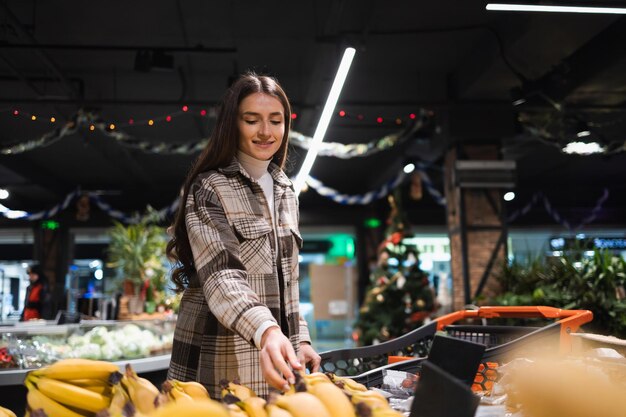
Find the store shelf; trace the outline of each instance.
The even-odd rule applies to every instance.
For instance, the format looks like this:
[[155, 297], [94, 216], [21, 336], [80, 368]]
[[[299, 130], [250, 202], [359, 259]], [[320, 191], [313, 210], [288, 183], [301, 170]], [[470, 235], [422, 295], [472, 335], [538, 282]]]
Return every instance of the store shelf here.
[[[119, 367], [120, 371], [124, 370], [126, 364], [130, 364], [136, 372], [140, 374], [149, 372], [162, 371], [166, 370], [169, 366], [171, 354], [165, 354], [167, 355], [162, 355], [144, 358], [124, 360], [112, 362]], [[14, 369], [12, 370], [4, 370], [0, 371], [0, 386], [22, 385], [27, 374], [31, 369]]]

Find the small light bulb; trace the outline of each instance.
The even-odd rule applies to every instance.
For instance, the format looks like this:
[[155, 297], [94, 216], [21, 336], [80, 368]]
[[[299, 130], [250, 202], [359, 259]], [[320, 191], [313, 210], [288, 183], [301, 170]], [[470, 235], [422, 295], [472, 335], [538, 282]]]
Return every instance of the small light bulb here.
[[381, 124], [383, 122], [383, 118], [381, 117], [377, 117], [376, 122], [377, 120], [377, 123]]
[[186, 105], [185, 104], [182, 108], [182, 109], [183, 112], [187, 112], [189, 109], [190, 108]]
[[114, 130], [115, 128], [115, 126], [112, 122], [109, 126], [110, 131], [111, 130]]
[[154, 126], [154, 122], [151, 118], [148, 122], [148, 125], [152, 126], [153, 124]]
[[410, 164], [405, 165], [403, 169], [406, 174], [412, 173], [415, 169], [415, 165], [412, 163], [408, 163]]
[[341, 110], [340, 109], [339, 114], [340, 117], [344, 117], [346, 114], [347, 113], [343, 110]]
[[90, 131], [94, 131], [95, 130], [95, 126], [94, 125], [90, 125], [89, 129]]
[[207, 112], [205, 109], [203, 109], [200, 111], [200, 115], [202, 116], [206, 116]]
[[31, 120], [35, 121], [37, 118], [35, 115], [32, 115], [31, 118]]
[[51, 123], [55, 123], [56, 121], [55, 117], [51, 117], [50, 120]]
[[169, 114], [167, 117], [166, 115], [166, 122], [171, 122], [172, 118]]
[[298, 117], [296, 113], [292, 113], [291, 115], [291, 119], [294, 120]]
[[512, 201], [515, 197], [515, 193], [511, 191], [504, 193], [503, 199], [506, 201]]

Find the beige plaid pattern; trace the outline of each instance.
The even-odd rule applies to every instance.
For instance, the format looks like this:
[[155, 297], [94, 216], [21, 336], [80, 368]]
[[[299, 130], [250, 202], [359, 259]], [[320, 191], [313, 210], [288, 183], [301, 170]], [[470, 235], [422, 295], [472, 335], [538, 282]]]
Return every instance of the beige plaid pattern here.
[[[275, 164], [270, 164], [269, 170], [274, 180], [274, 197], [278, 215], [275, 231], [262, 189], [235, 160], [227, 167], [199, 175], [192, 186], [185, 207], [187, 229], [193, 252], [196, 271], [182, 297], [175, 334], [168, 377], [184, 381], [195, 380], [205, 385], [213, 398], [220, 398], [219, 380], [223, 378], [231, 380], [236, 378], [264, 397], [270, 393], [262, 375], [259, 364], [259, 351], [254, 345], [253, 337], [260, 324], [270, 319], [288, 330], [288, 336], [297, 351], [301, 342], [311, 342], [306, 323], [299, 315], [298, 256], [302, 243], [298, 228], [298, 206], [291, 182]], [[281, 323], [281, 317], [286, 317], [288, 323]], [[281, 303], [281, 287], [284, 295]]]

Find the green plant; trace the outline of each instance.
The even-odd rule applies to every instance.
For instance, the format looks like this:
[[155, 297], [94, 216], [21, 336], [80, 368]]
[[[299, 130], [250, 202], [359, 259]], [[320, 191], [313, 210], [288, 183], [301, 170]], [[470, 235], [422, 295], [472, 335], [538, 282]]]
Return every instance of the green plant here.
[[620, 257], [614, 256], [609, 251], [595, 251], [592, 257], [584, 257], [574, 255], [546, 260], [535, 259], [526, 265], [515, 263], [505, 265], [499, 278], [503, 293], [489, 301], [496, 305], [545, 305], [568, 309], [586, 309], [593, 312], [595, 318], [587, 327], [596, 331], [610, 334], [620, 337], [626, 337], [626, 295], [624, 289], [626, 285], [626, 261]]
[[[132, 282], [136, 292], [140, 285], [152, 290], [163, 291], [165, 284], [165, 269], [161, 260], [164, 255], [166, 244], [164, 228], [149, 224], [147, 219], [139, 223], [127, 225], [114, 221], [114, 225], [109, 231], [110, 242], [108, 247], [109, 267], [119, 268], [125, 280]], [[153, 294], [149, 291], [146, 298], [151, 299]]]

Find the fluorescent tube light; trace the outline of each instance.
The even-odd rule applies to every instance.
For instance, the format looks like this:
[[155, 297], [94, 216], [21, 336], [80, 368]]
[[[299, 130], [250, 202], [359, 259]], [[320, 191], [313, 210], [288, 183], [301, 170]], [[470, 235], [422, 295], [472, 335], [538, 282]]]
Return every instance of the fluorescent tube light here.
[[294, 189], [297, 197], [303, 188], [325, 135], [346, 78], [356, 51], [354, 48], [347, 48], [344, 53], [321, 116], [309, 149], [299, 172], [294, 181]]
[[515, 11], [538, 12], [549, 12], [572, 13], [583, 13], [606, 14], [626, 14], [626, 8], [604, 7], [593, 7], [589, 6], [585, 7], [573, 6], [539, 5], [514, 4], [488, 3], [485, 10], [496, 11]]

